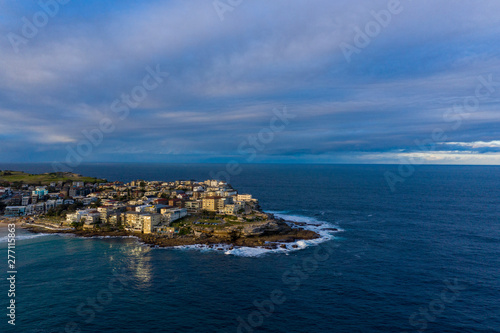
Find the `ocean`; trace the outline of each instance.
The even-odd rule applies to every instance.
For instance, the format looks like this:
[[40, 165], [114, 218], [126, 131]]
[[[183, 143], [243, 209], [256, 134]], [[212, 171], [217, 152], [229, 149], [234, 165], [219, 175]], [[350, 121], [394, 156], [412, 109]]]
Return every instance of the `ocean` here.
[[[412, 174], [405, 175], [392, 191], [386, 180], [386, 171], [398, 173], [398, 167], [385, 165], [242, 165], [242, 173], [230, 177], [229, 182], [242, 193], [251, 193], [260, 200], [262, 209], [296, 221], [308, 222], [314, 228], [338, 228], [339, 232], [326, 232], [320, 242], [300, 243], [298, 248], [284, 251], [271, 251], [242, 248], [235, 251], [185, 248], [171, 249], [156, 249], [145, 246], [133, 238], [84, 239], [65, 235], [34, 235], [17, 228], [16, 261], [16, 327], [8, 325], [7, 229], [0, 229], [0, 251], [3, 262], [0, 283], [0, 306], [4, 312], [0, 332], [309, 332], [500, 332], [500, 166], [417, 166]], [[192, 179], [203, 180], [226, 169], [226, 165], [98, 164], [84, 164], [74, 170], [80, 174], [128, 182], [133, 179], [162, 180]], [[29, 172], [52, 172], [49, 164], [24, 164], [20, 165], [0, 165], [0, 169], [19, 169]]]

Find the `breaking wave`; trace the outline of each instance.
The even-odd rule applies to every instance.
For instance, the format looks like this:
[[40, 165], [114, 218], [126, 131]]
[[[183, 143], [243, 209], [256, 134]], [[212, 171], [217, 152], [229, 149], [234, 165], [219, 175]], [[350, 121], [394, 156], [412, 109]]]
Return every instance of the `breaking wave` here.
[[[40, 234], [21, 235], [16, 235], [15, 240], [16, 238], [16, 242], [18, 241], [31, 239], [40, 237], [53, 235], [54, 234], [50, 234], [38, 233]], [[4, 237], [0, 237], [0, 243], [7, 243], [9, 238], [7, 237], [9, 236], [2, 236]]]
[[334, 239], [334, 234], [344, 230], [328, 222], [318, 220], [314, 218], [298, 215], [294, 215], [287, 211], [285, 212], [268, 211], [267, 213], [269, 213], [286, 221], [298, 223], [295, 227], [299, 227], [316, 232], [321, 236], [319, 238], [310, 240], [300, 240], [295, 242], [285, 243], [279, 243], [285, 245], [285, 248], [279, 247], [274, 249], [270, 249], [263, 247], [241, 247], [228, 245], [224, 244], [208, 246], [209, 245], [198, 245], [176, 246], [175, 249], [188, 250], [195, 250], [203, 252], [212, 252], [214, 251], [223, 253], [227, 255], [232, 255], [244, 257], [257, 257], [272, 253], [276, 253], [287, 254], [291, 252], [301, 250], [311, 246], [316, 246], [327, 241]]

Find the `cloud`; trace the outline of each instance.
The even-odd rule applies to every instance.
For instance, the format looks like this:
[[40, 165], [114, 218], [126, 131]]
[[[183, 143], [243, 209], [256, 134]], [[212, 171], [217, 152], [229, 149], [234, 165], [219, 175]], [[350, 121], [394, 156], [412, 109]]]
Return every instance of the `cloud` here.
[[496, 139], [496, 141], [485, 142], [481, 141], [471, 142], [450, 142], [444, 143], [448, 145], [467, 147], [474, 148], [500, 148], [500, 141]]
[[[69, 2], [15, 54], [7, 38], [0, 39], [0, 103], [1, 159], [13, 156], [11, 152], [23, 150], [14, 158], [44, 160], [64, 158], [67, 145], [74, 145], [86, 138], [82, 131], [96, 129], [103, 117], [110, 117], [116, 127], [87, 160], [168, 160], [169, 154], [203, 162], [214, 156], [221, 161], [237, 156], [240, 143], [269, 125], [273, 109], [285, 105], [297, 117], [260, 152], [259, 161], [320, 161], [325, 162], [362, 161], [394, 161], [396, 151], [419, 153], [418, 143], [429, 139], [437, 128], [445, 132], [446, 140], [436, 145], [443, 151], [477, 152], [479, 156], [459, 157], [459, 161], [485, 161], [485, 154], [495, 152], [500, 138], [499, 90], [500, 74], [499, 55], [500, 5], [497, 1], [401, 1], [403, 10], [348, 63], [339, 45], [343, 43], [353, 44], [357, 29], [374, 20], [373, 12], [387, 10], [387, 1], [317, 1], [313, 3], [298, 1], [245, 1], [220, 19], [210, 1], [187, 1], [173, 0], [139, 4], [135, 1]], [[139, 84], [146, 73], [145, 67], [158, 65], [170, 76], [122, 121], [110, 111], [111, 104]], [[493, 93], [479, 101], [478, 110], [464, 118], [458, 127], [442, 115], [474, 94], [480, 75], [492, 75], [495, 84]], [[36, 4], [4, 2], [0, 34], [21, 33], [23, 15], [29, 19], [41, 8]], [[437, 155], [439, 159], [455, 160], [457, 152]]]

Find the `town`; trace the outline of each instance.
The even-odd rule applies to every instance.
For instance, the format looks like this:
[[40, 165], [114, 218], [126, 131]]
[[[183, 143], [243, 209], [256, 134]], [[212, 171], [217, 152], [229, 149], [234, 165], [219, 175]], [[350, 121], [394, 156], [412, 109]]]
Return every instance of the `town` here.
[[240, 193], [225, 181], [211, 179], [203, 181], [188, 180], [166, 181], [157, 181], [135, 180], [127, 183], [87, 177], [72, 173], [63, 172], [39, 174], [28, 174], [18, 171], [0, 171], [0, 216], [0, 220], [14, 221], [24, 228], [36, 233], [72, 233], [82, 237], [109, 236], [113, 237], [134, 236], [147, 244], [162, 247], [169, 247], [181, 245], [207, 245], [211, 247], [219, 244], [274, 248], [287, 246], [283, 244], [321, 237], [316, 232], [306, 229], [304, 223], [287, 221], [262, 211], [258, 200], [250, 194]]
[[224, 181], [210, 180], [199, 182], [190, 180], [169, 182], [136, 180], [129, 183], [116, 182], [108, 183], [85, 183], [80, 181], [51, 183], [47, 186], [22, 185], [20, 189], [14, 190], [9, 187], [0, 187], [0, 197], [6, 206], [4, 210], [4, 217], [23, 217], [28, 221], [37, 218], [46, 218], [55, 217], [60, 219], [50, 219], [57, 221], [62, 225], [91, 229], [104, 227], [122, 229], [133, 232], [170, 234], [180, 232], [179, 228], [173, 226], [175, 222], [189, 216], [197, 215], [206, 218], [193, 222], [200, 225], [216, 225], [225, 224], [225, 220], [242, 222], [263, 219], [264, 215], [258, 209], [258, 201], [249, 194], [240, 194]]

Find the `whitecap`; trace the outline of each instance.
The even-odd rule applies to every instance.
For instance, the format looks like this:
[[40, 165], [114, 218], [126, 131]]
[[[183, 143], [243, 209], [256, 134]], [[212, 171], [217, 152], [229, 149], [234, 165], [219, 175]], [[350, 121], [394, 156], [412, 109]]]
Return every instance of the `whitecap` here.
[[[218, 244], [209, 246], [200, 244], [195, 245], [175, 246], [174, 249], [183, 250], [194, 250], [202, 252], [221, 252], [227, 255], [231, 255], [243, 257], [257, 257], [272, 253], [280, 254], [284, 254], [305, 249], [311, 246], [316, 246], [327, 241], [334, 239], [334, 233], [345, 231], [337, 226], [325, 221], [321, 221], [311, 217], [296, 215], [291, 215], [289, 211], [266, 211], [276, 217], [284, 219], [286, 221], [305, 223], [299, 226], [292, 224], [292, 227], [302, 228], [306, 230], [310, 230], [320, 234], [319, 238], [308, 240], [300, 240], [295, 242], [287, 243], [278, 243], [278, 247], [274, 249], [270, 249], [265, 247], [254, 247], [234, 246], [223, 244]], [[286, 247], [280, 247], [284, 244]]]
[[[18, 241], [31, 239], [40, 237], [53, 235], [54, 234], [36, 233], [38, 234], [20, 235], [16, 235], [15, 238], [16, 242]], [[0, 237], [0, 243], [4, 243], [8, 242], [9, 238], [8, 236], [2, 236], [4, 237]]]

